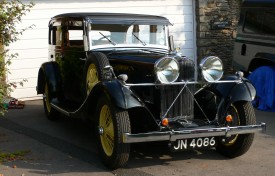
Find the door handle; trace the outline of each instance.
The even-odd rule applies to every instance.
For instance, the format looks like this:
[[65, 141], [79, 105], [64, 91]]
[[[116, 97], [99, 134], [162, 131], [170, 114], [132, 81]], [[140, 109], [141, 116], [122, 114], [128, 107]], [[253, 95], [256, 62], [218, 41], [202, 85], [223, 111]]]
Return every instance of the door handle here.
[[246, 54], [246, 44], [243, 44], [242, 47], [241, 51], [241, 55], [245, 56]]

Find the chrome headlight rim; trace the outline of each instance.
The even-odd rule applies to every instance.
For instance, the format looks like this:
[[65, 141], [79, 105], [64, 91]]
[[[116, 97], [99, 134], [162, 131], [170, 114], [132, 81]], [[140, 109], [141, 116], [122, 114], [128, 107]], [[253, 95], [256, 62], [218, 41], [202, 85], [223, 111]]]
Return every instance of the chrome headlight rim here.
[[222, 78], [223, 74], [223, 64], [220, 58], [216, 56], [209, 56], [204, 58], [203, 58], [201, 62], [200, 61], [200, 66], [202, 74], [203, 79], [208, 82], [213, 82], [218, 81]]
[[154, 69], [156, 77], [159, 82], [163, 84], [169, 84], [174, 82], [178, 79], [179, 75], [180, 66], [179, 65], [178, 61], [173, 57], [166, 56], [155, 62]]

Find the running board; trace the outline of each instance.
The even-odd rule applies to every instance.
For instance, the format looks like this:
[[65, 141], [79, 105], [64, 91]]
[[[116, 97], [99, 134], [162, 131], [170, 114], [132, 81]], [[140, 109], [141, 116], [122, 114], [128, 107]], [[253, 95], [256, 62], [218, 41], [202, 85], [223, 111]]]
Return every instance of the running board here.
[[58, 111], [59, 112], [65, 115], [70, 117], [72, 113], [65, 110], [58, 106], [53, 103], [51, 103], [51, 107]]

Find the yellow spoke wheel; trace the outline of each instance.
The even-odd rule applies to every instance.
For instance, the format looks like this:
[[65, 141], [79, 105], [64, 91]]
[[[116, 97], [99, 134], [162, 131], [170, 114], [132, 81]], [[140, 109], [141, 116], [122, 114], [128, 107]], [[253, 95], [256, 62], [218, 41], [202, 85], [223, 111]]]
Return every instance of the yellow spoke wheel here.
[[99, 98], [97, 105], [97, 110], [96, 110], [98, 133], [97, 132], [98, 144], [99, 148], [101, 157], [104, 163], [108, 168], [113, 169], [124, 166], [127, 162], [129, 157], [130, 149], [130, 144], [124, 143], [122, 137], [124, 133], [131, 133], [131, 129], [129, 115], [127, 111], [119, 110], [112, 104], [111, 100], [107, 98], [108, 97], [104, 95]]
[[58, 118], [59, 112], [53, 108], [51, 106], [51, 101], [53, 97], [52, 96], [51, 92], [49, 88], [49, 85], [46, 81], [45, 86], [43, 98], [44, 110], [46, 115], [49, 120], [56, 120]]
[[103, 134], [100, 134], [100, 138], [102, 145], [103, 149], [107, 156], [111, 156], [113, 152], [114, 146], [114, 127], [110, 111], [109, 107], [106, 105], [104, 105], [101, 110], [99, 120], [99, 128], [101, 128], [101, 133]]
[[[254, 138], [254, 134], [252, 133], [250, 134], [243, 134], [233, 135], [230, 137], [218, 137], [217, 140], [217, 144], [216, 148], [218, 152], [227, 157], [232, 158], [240, 156], [247, 152], [252, 144]], [[256, 119], [253, 107], [251, 103], [252, 102], [244, 101], [240, 101], [238, 102], [233, 103], [235, 104], [231, 104], [228, 110], [226, 115], [230, 115], [234, 118], [232, 118], [232, 122], [228, 122], [223, 125], [226, 126], [238, 126], [255, 125], [256, 123]]]

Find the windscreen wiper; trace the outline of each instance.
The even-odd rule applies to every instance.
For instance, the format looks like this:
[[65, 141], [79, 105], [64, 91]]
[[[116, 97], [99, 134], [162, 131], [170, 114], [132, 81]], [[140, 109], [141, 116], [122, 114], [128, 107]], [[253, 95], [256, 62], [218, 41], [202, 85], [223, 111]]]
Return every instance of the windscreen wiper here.
[[143, 41], [133, 33], [132, 34], [138, 41], [142, 43], [143, 46], [146, 46], [146, 43]]
[[103, 37], [109, 41], [109, 43], [110, 43], [115, 46], [117, 44], [115, 42], [111, 40], [103, 34], [100, 32], [99, 32]]

